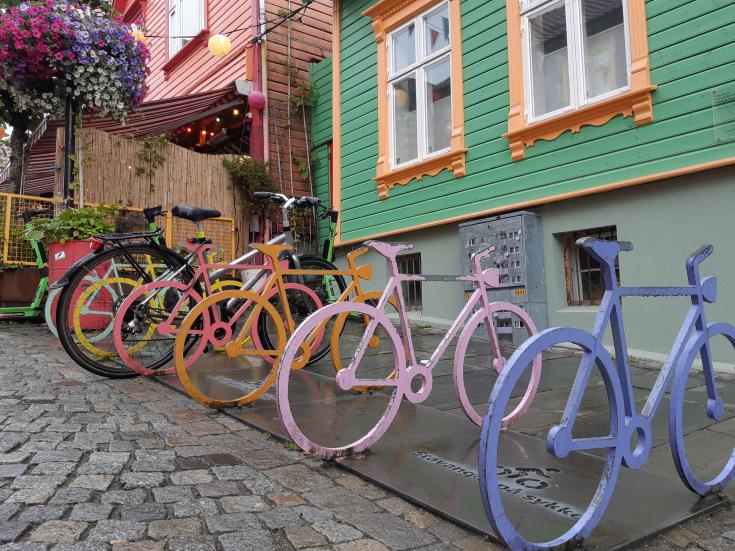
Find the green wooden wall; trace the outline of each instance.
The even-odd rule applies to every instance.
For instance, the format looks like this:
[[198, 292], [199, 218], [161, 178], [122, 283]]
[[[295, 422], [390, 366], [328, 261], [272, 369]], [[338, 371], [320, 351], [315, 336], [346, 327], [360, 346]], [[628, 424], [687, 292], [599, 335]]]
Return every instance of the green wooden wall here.
[[[342, 0], [341, 21], [342, 240], [351, 241], [376, 233], [395, 231], [456, 216], [466, 216], [489, 209], [654, 174], [735, 155], [735, 142], [718, 141], [713, 125], [712, 90], [735, 82], [735, 2], [716, 0], [650, 0], [646, 1], [653, 82], [660, 87], [654, 95], [654, 123], [637, 128], [632, 118], [619, 117], [600, 127], [586, 127], [578, 134], [567, 133], [552, 141], [541, 141], [526, 150], [526, 160], [512, 163], [507, 141], [500, 136], [507, 130], [508, 99], [505, 0], [462, 0], [464, 96], [466, 144], [469, 149], [466, 176], [455, 180], [449, 172], [391, 189], [388, 200], [379, 201], [374, 180], [377, 148], [376, 48], [369, 19], [361, 13], [376, 0]], [[314, 115], [314, 138], [327, 136], [332, 114], [327, 117], [329, 95], [325, 92]], [[316, 84], [327, 78], [328, 68], [317, 66], [313, 73]]]
[[[311, 66], [309, 70], [311, 83], [317, 97], [317, 102], [311, 113], [312, 118], [311, 137], [312, 147], [312, 161], [314, 165], [314, 172], [315, 192], [316, 196], [321, 198], [324, 204], [331, 207], [331, 199], [329, 191], [329, 144], [332, 139], [332, 58], [328, 57], [316, 64]], [[329, 222], [321, 219], [318, 223], [320, 242], [328, 235]]]

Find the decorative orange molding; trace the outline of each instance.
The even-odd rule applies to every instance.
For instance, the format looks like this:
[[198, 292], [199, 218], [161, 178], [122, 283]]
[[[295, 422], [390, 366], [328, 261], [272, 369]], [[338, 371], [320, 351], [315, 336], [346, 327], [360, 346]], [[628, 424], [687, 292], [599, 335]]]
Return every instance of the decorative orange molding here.
[[397, 184], [405, 185], [414, 180], [420, 180], [425, 176], [435, 176], [443, 170], [453, 170], [455, 177], [460, 177], [465, 175], [465, 156], [467, 149], [463, 148], [456, 151], [449, 151], [443, 154], [425, 160], [420, 163], [418, 167], [412, 165], [393, 170], [384, 178], [377, 177], [376, 180], [378, 184], [378, 196], [381, 200], [387, 198], [389, 190]]
[[566, 131], [579, 132], [582, 127], [588, 125], [599, 126], [620, 115], [627, 117], [634, 115], [638, 126], [653, 122], [653, 108], [652, 93], [658, 88], [651, 83], [645, 4], [645, 0], [627, 0], [627, 7], [631, 62], [630, 89], [624, 93], [536, 123], [527, 124], [526, 117], [524, 70], [520, 2], [516, 0], [506, 0], [510, 105], [508, 123], [508, 132], [502, 136], [508, 139], [512, 161], [524, 160], [526, 147], [530, 147], [538, 140], [553, 140]]
[[394, 235], [417, 231], [497, 214], [550, 204], [566, 200], [599, 194], [674, 178], [727, 167], [735, 165], [735, 156], [722, 159], [676, 169], [604, 185], [527, 201], [515, 203], [431, 222], [411, 226], [389, 231], [375, 233], [355, 239], [339, 242], [340, 246], [352, 245], [372, 239], [384, 238]]
[[460, 0], [448, 0], [450, 23], [450, 47], [452, 110], [452, 132], [449, 152], [396, 169], [391, 169], [390, 162], [389, 113], [388, 90], [388, 61], [387, 34], [392, 30], [439, 4], [442, 0], [381, 0], [362, 13], [374, 20], [372, 26], [377, 46], [378, 98], [378, 156], [375, 179], [380, 199], [386, 199], [391, 188], [398, 184], [405, 185], [414, 180], [419, 180], [428, 175], [434, 176], [443, 170], [452, 170], [455, 177], [465, 176], [465, 156], [467, 151], [464, 141], [464, 125], [461, 20], [461, 9]]
[[525, 148], [533, 145], [538, 140], [553, 140], [566, 131], [579, 132], [582, 126], [590, 125], [595, 126], [603, 125], [616, 116], [621, 115], [625, 117], [635, 115], [636, 124], [640, 125], [649, 123], [653, 120], [651, 95], [657, 86], [650, 86], [642, 90], [622, 94], [597, 103], [591, 104], [568, 113], [526, 126], [518, 130], [502, 135], [509, 140], [514, 160], [522, 160], [525, 155]]

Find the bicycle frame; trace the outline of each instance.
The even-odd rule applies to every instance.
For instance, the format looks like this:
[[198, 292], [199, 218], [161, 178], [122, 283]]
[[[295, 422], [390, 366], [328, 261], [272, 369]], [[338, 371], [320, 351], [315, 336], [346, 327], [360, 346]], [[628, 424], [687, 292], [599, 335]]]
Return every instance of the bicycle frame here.
[[[498, 287], [500, 272], [496, 267], [484, 271], [480, 266], [480, 262], [495, 251], [495, 247], [491, 246], [473, 255], [472, 262], [472, 273], [466, 276], [452, 275], [409, 275], [400, 273], [395, 257], [390, 251], [395, 245], [374, 241], [369, 241], [365, 243], [385, 258], [388, 264], [388, 282], [376, 307], [379, 311], [384, 312], [392, 296], [396, 298], [400, 331], [407, 355], [405, 369], [422, 370], [431, 373], [451, 343], [473, 314], [475, 307], [479, 304], [483, 312], [489, 312], [490, 300], [487, 293], [487, 287]], [[402, 283], [410, 281], [472, 281], [475, 285], [475, 290], [450, 327], [428, 360], [418, 362], [413, 344], [413, 335], [404, 297]], [[361, 387], [380, 386], [398, 386], [398, 378], [390, 379], [357, 379], [354, 374], [354, 366], [361, 362], [378, 323], [377, 319], [373, 319], [368, 325], [348, 367], [337, 375], [337, 381], [343, 391], [357, 386]], [[419, 392], [405, 392], [411, 402], [417, 403], [423, 401], [428, 395], [431, 388], [430, 382]], [[496, 357], [500, 357], [500, 346], [495, 331], [489, 330], [492, 350]], [[472, 336], [468, 335], [466, 341]]]
[[[704, 303], [716, 301], [716, 277], [701, 278], [698, 265], [713, 252], [711, 246], [700, 247], [687, 261], [688, 287], [619, 287], [615, 277], [615, 259], [617, 255], [617, 245], [610, 246], [582, 239], [579, 243], [601, 263], [605, 290], [592, 332], [593, 339], [601, 345], [609, 322], [612, 333], [617, 375], [621, 385], [624, 411], [627, 426], [649, 428], [669, 385], [692, 332], [705, 332], [707, 327]], [[691, 297], [692, 304], [677, 335], [671, 350], [641, 412], [637, 411], [630, 370], [621, 304], [621, 299], [627, 296], [650, 297]], [[573, 427], [593, 366], [594, 354], [587, 354], [581, 364], [560, 426], [564, 428], [549, 435], [550, 441], [558, 439], [558, 433], [563, 431], [564, 453], [614, 446], [617, 437], [571, 439]], [[708, 413], [715, 414], [716, 410], [721, 410], [721, 399], [717, 396], [709, 340], [707, 340], [703, 357], [707, 390], [712, 404], [708, 406]], [[628, 467], [639, 468], [644, 461], [634, 460], [627, 452], [624, 456]], [[620, 250], [633, 249], [626, 243], [621, 241]], [[641, 445], [650, 447], [650, 442], [645, 442]], [[640, 455], [645, 456], [645, 450], [641, 449]], [[650, 430], [644, 431], [650, 436]]]
[[[295, 276], [314, 275], [333, 276], [338, 275], [347, 276], [350, 280], [346, 288], [335, 301], [340, 302], [344, 301], [352, 295], [358, 296], [362, 294], [361, 279], [369, 280], [372, 275], [371, 265], [357, 265], [356, 260], [369, 250], [365, 248], [361, 248], [347, 255], [348, 270], [310, 270], [295, 268], [285, 268], [278, 259], [280, 253], [284, 250], [284, 246], [272, 246], [255, 244], [251, 246], [270, 260], [268, 265], [261, 268], [271, 270], [271, 274], [258, 291], [258, 294], [267, 296], [272, 289], [276, 288], [284, 310], [285, 320], [289, 335], [295, 330], [295, 324], [290, 309], [286, 293], [286, 284], [283, 277], [290, 275]], [[246, 324], [239, 334], [228, 347], [228, 355], [235, 357], [242, 354], [240, 343], [245, 342], [251, 324]], [[326, 320], [307, 342], [309, 346], [322, 333], [326, 324]], [[235, 308], [239, 306], [236, 299], [231, 299], [227, 304], [227, 309], [230, 314], [234, 313]], [[244, 304], [243, 309], [247, 309], [251, 305], [249, 301]], [[300, 367], [309, 361], [305, 358]]]
[[[389, 279], [376, 308], [380, 311], [384, 312], [392, 296], [396, 301], [401, 336], [407, 352], [407, 368], [420, 366], [428, 371], [432, 371], [451, 343], [473, 314], [475, 308], [479, 303], [484, 312], [489, 308], [490, 302], [487, 292], [487, 287], [497, 287], [499, 283], [499, 270], [494, 268], [482, 270], [480, 262], [494, 252], [495, 247], [491, 246], [475, 254], [472, 260], [472, 274], [463, 276], [455, 275], [409, 275], [400, 273], [394, 256], [389, 256], [389, 244], [374, 241], [365, 243], [387, 259]], [[418, 362], [413, 343], [413, 336], [403, 294], [402, 283], [411, 281], [428, 282], [472, 281], [475, 285], [475, 290], [428, 360]], [[361, 361], [370, 340], [378, 324], [378, 320], [371, 320], [357, 348], [348, 370], [352, 372], [352, 367]], [[373, 380], [359, 379], [343, 374], [340, 378], [340, 386], [345, 390], [357, 386], [375, 386], [387, 384], [385, 380]], [[500, 356], [500, 347], [495, 331], [489, 331], [492, 349], [496, 357]], [[409, 399], [414, 402], [421, 401], [414, 398], [414, 393], [408, 393]], [[415, 394], [422, 396], [428, 392]]]
[[[28, 240], [34, 252], [36, 265], [40, 272], [41, 276], [33, 298], [31, 302], [28, 306], [7, 307], [0, 307], [0, 320], [15, 320], [36, 318], [42, 316], [41, 304], [48, 288], [48, 271], [44, 251], [42, 245], [34, 240]], [[32, 229], [32, 223], [29, 219], [25, 224], [26, 231]]]
[[[228, 263], [219, 265], [208, 263], [212, 272], [209, 276], [210, 281], [215, 281], [224, 276], [226, 272], [232, 269], [244, 270], [256, 270], [253, 275], [243, 283], [241, 289], [250, 290], [271, 270], [266, 266], [251, 265], [250, 262], [259, 254], [257, 250], [251, 250]], [[135, 259], [130, 256], [121, 244], [113, 242], [112, 247], [118, 248], [133, 268], [143, 279], [143, 283], [151, 283], [155, 281], [172, 281], [184, 271], [191, 268], [198, 254], [197, 249], [190, 249], [190, 253], [185, 257], [181, 257], [182, 266], [174, 271], [167, 270], [155, 278], [151, 278]], [[284, 231], [266, 242], [267, 245], [294, 245], [294, 236], [290, 226], [289, 213], [296, 202], [296, 198], [287, 198], [281, 206], [282, 220]], [[336, 232], [336, 220], [333, 215], [331, 225], [329, 240], [331, 252]], [[194, 238], [195, 243], [201, 248], [210, 244], [203, 238]], [[196, 224], [196, 235], [204, 235], [202, 222]], [[156, 234], [151, 239], [153, 245], [164, 248]], [[148, 224], [151, 231], [158, 231], [155, 222], [152, 217]], [[83, 264], [90, 257], [86, 257], [69, 269], [69, 274], [79, 265]], [[118, 275], [111, 271], [106, 274], [105, 278]], [[293, 256], [294, 261], [298, 268], [298, 256]]]

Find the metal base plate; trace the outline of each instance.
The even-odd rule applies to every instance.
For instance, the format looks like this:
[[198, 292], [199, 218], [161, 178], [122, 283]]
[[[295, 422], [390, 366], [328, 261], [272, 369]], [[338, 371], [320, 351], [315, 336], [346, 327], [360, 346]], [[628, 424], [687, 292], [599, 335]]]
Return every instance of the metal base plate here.
[[[342, 467], [395, 493], [459, 524], [496, 538], [485, 516], [481, 502], [477, 472], [479, 428], [462, 416], [404, 401], [392, 426], [368, 454], [338, 461]], [[622, 468], [613, 499], [602, 521], [594, 531], [586, 547], [592, 549], [622, 549], [693, 517], [726, 503], [725, 499], [715, 496], [702, 499], [690, 492], [677, 480], [660, 476], [656, 473], [674, 469], [667, 455], [654, 454], [646, 467], [639, 472]], [[508, 499], [505, 506], [514, 511], [513, 518], [525, 518], [536, 524], [549, 527], [558, 535], [560, 525], [568, 525], [575, 509], [587, 507], [590, 491], [599, 479], [601, 460], [593, 455], [579, 454], [573, 462], [568, 458], [561, 463], [547, 451], [543, 440], [509, 431], [503, 437], [501, 460], [505, 466], [529, 465], [529, 457], [538, 459], [530, 462], [553, 476], [553, 484], [543, 490], [520, 487]], [[386, 401], [381, 395], [356, 395], [351, 401], [354, 408], [349, 420], [326, 423], [318, 395], [291, 396], [291, 402], [305, 405], [312, 424], [330, 431], [355, 431], [361, 419], [373, 419]], [[228, 415], [283, 439], [289, 439], [277, 411], [272, 389], [253, 406], [225, 411]], [[240, 381], [262, 380], [266, 369], [253, 367], [229, 369], [221, 374], [214, 365], [212, 371], [198, 373], [199, 384], [220, 387], [229, 380], [234, 386]], [[334, 378], [303, 372], [304, 376], [316, 378], [322, 391], [334, 384]], [[160, 377], [161, 382], [182, 391], [176, 377]], [[509, 487], [516, 483], [509, 479]]]

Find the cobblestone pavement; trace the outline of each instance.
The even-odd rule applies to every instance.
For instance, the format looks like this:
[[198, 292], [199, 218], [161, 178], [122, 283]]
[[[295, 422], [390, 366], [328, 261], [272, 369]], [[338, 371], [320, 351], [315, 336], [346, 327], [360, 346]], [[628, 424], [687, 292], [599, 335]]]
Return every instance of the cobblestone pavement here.
[[[410, 504], [338, 468], [312, 460], [257, 431], [199, 405], [151, 380], [106, 380], [86, 373], [72, 362], [44, 328], [31, 325], [0, 325], [0, 545], [6, 550], [85, 550], [142, 551], [312, 549], [342, 551], [379, 551], [387, 549], [464, 550], [496, 550], [501, 548], [477, 535]], [[688, 522], [640, 548], [659, 550], [676, 549], [714, 551], [735, 549], [735, 517], [729, 509]]]

